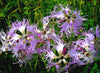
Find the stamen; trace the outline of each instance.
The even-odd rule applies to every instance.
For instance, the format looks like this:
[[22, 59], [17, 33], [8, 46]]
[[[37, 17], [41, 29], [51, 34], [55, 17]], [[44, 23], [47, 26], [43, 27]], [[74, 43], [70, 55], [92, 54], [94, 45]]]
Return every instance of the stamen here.
[[8, 39], [11, 39], [11, 36], [8, 35]]
[[30, 31], [28, 29], [27, 34], [30, 34]]
[[43, 32], [42, 30], [42, 34], [45, 35], [46, 33], [45, 29]]
[[55, 55], [52, 56], [56, 59], [59, 58]]
[[57, 63], [57, 65], [60, 65], [60, 63]]
[[6, 48], [6, 51], [8, 51], [8, 48]]
[[76, 17], [76, 15], [74, 14], [71, 16]]
[[60, 56], [62, 53], [62, 51], [60, 49], [59, 52]]
[[54, 33], [54, 30], [51, 30], [51, 33]]
[[88, 58], [90, 55], [90, 53], [86, 52], [84, 53]]
[[64, 63], [67, 65], [68, 65], [68, 62]]
[[70, 11], [67, 12], [70, 14]]
[[26, 38], [30, 41], [31, 41], [33, 40], [29, 37]]
[[63, 59], [64, 64], [67, 65], [68, 65], [68, 61], [67, 63], [65, 59]]
[[20, 39], [22, 36], [19, 35], [18, 38]]
[[58, 59], [64, 59], [64, 56], [62, 56]]
[[73, 18], [72, 20], [73, 24], [75, 22]]
[[22, 60], [24, 58], [20, 57], [18, 58]]
[[69, 19], [67, 18], [66, 16], [65, 20]]
[[69, 23], [70, 21], [71, 20], [66, 21]]
[[67, 53], [66, 58], [69, 58], [70, 56], [70, 54], [68, 54]]
[[22, 30], [22, 33], [25, 34], [25, 30]]
[[23, 41], [23, 44], [25, 44], [26, 40], [25, 38]]
[[14, 47], [15, 47], [15, 44], [11, 45]]

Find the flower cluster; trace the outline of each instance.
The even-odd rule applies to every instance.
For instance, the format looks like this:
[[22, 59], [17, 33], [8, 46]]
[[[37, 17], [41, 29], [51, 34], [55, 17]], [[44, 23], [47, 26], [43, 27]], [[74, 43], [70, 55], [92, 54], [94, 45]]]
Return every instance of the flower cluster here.
[[[80, 15], [80, 10], [79, 12], [76, 10], [74, 11], [67, 7], [63, 7], [62, 5], [59, 5], [59, 7], [56, 6], [50, 16], [47, 16], [43, 18], [42, 22], [43, 28], [41, 29], [36, 26], [38, 25], [30, 25], [29, 21], [25, 19], [22, 20], [24, 21], [19, 21], [17, 20], [16, 22], [12, 23], [11, 27], [7, 33], [3, 32], [4, 31], [0, 32], [0, 40], [2, 44], [1, 48], [0, 49], [0, 53], [7, 51], [11, 51], [13, 53], [13, 57], [15, 57], [18, 59], [18, 63], [27, 63], [28, 60], [32, 60], [33, 57], [32, 56], [37, 53], [42, 57], [43, 56], [46, 58], [42, 60], [48, 61], [47, 62], [47, 69], [49, 69], [53, 66], [55, 66], [58, 72], [60, 72], [64, 70], [68, 72], [69, 67], [72, 65], [85, 65], [89, 63], [93, 63], [96, 56], [98, 52], [98, 48], [100, 48], [100, 25], [96, 26], [96, 28], [92, 28], [88, 31], [83, 30], [86, 28], [82, 27], [81, 26], [86, 19], [81, 16]], [[55, 27], [60, 30], [58, 31], [56, 31], [55, 28]], [[54, 24], [52, 28], [51, 25], [51, 23]], [[59, 25], [54, 27], [54, 26], [55, 24]], [[55, 32], [59, 33], [61, 34], [56, 34], [57, 33]], [[60, 10], [59, 8], [60, 6]], [[92, 33], [93, 32], [95, 33]]]

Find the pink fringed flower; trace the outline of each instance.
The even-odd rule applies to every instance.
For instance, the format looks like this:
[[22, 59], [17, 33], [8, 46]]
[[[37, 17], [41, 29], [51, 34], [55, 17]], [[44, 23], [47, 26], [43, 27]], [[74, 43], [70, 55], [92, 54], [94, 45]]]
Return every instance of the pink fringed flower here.
[[36, 48], [36, 46], [38, 42], [35, 38], [36, 37], [34, 37], [36, 33], [35, 34], [36, 30], [36, 26], [30, 25], [29, 26], [29, 21], [24, 19], [22, 20], [24, 21], [17, 21], [13, 23], [12, 24], [11, 28], [7, 33], [6, 35], [4, 32], [1, 32], [0, 35], [0, 39], [2, 43], [2, 49], [1, 47], [2, 51], [10, 51], [10, 49], [13, 54], [13, 57], [15, 57], [19, 60], [17, 61], [21, 63], [26, 63], [27, 60], [31, 60], [32, 59], [32, 55], [35, 53], [37, 53]]
[[78, 65], [85, 65], [89, 63], [93, 63], [94, 62], [94, 58], [96, 54], [96, 51], [94, 47], [94, 35], [90, 33], [85, 33], [85, 38], [82, 40], [80, 40], [80, 39], [72, 43], [74, 43], [74, 50], [75, 48], [77, 53], [75, 58], [76, 58], [78, 62], [77, 61]]
[[58, 40], [56, 41], [57, 45], [55, 47], [55, 51], [54, 52], [50, 50], [50, 51], [47, 52], [46, 59], [47, 59], [49, 63], [47, 67], [48, 68], [52, 67], [50, 66], [55, 66], [58, 72], [62, 71], [63, 70], [68, 71], [68, 69], [70, 65], [75, 63], [74, 58], [73, 60], [74, 56], [74, 52], [73, 54], [74, 50], [70, 50], [67, 48], [63, 48], [65, 47], [65, 43], [64, 45], [61, 40]]
[[[69, 8], [68, 7], [68, 6], [64, 8], [62, 5], [60, 5], [61, 9], [62, 10], [57, 11], [55, 10], [59, 8], [56, 7], [56, 8], [52, 15], [49, 17], [53, 18], [57, 18], [57, 23], [60, 24], [59, 28], [61, 28], [61, 31], [60, 31], [63, 35], [63, 31], [68, 37], [69, 35], [67, 34], [72, 33], [73, 33], [74, 31], [75, 35], [79, 34], [80, 31], [78, 30], [83, 29], [81, 26], [83, 21], [86, 20], [86, 19], [80, 16], [80, 12], [75, 11], [77, 10], [73, 11]], [[71, 31], [70, 32], [70, 30], [71, 30]]]
[[12, 47], [12, 43], [13, 44], [10, 39], [11, 39], [10, 35], [8, 35], [4, 32], [2, 32], [4, 31], [0, 32], [0, 40], [2, 44], [2, 47], [0, 48], [1, 52], [10, 51]]
[[44, 17], [43, 20], [43, 30], [36, 29], [38, 30], [35, 32], [40, 34], [40, 38], [44, 40], [47, 39], [49, 39], [51, 35], [52, 36], [55, 37], [56, 35], [54, 29], [48, 28], [47, 27], [47, 26], [49, 22], [49, 17]]

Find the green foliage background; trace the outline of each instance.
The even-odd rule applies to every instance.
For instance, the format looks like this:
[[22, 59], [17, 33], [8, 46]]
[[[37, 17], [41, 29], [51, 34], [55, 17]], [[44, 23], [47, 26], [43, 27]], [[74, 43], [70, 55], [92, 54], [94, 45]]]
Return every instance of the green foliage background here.
[[[43, 17], [49, 15], [49, 12], [53, 11], [53, 10], [55, 6], [56, 5], [57, 5], [61, 4], [66, 6], [68, 4], [74, 11], [77, 7], [77, 10], [81, 10], [82, 13], [81, 14], [82, 16], [87, 15], [86, 17], [88, 20], [84, 22], [85, 26], [85, 27], [87, 30], [92, 27], [95, 27], [96, 25], [100, 25], [100, 1], [98, 0], [0, 0], [0, 30], [8, 31], [6, 30], [8, 30], [8, 26], [10, 26], [12, 22], [16, 21], [17, 20], [22, 20], [24, 18], [28, 19], [30, 22], [30, 24], [34, 23], [38, 23], [39, 25], [39, 23]], [[20, 67], [18, 64], [13, 64], [11, 63], [15, 63], [15, 59], [12, 59], [11, 56], [12, 56], [11, 54], [7, 52], [8, 53], [2, 53], [2, 55], [0, 55], [0, 73], [52, 73], [56, 73], [56, 71], [54, 67], [51, 68], [49, 72], [45, 69], [45, 62], [43, 62], [41, 58], [37, 55], [34, 56], [36, 60], [32, 60], [34, 61], [30, 64], [28, 64], [25, 66]], [[95, 62], [93, 64], [89, 64], [85, 66], [78, 66], [74, 68], [70, 68], [69, 73], [100, 73], [100, 60], [96, 59], [95, 58]]]

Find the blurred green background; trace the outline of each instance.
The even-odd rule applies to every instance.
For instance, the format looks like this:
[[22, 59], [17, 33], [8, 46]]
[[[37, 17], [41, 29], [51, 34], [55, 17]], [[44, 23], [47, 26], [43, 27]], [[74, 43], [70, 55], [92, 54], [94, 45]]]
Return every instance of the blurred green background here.
[[[0, 0], [0, 31], [2, 30], [6, 31], [8, 30], [8, 26], [10, 26], [12, 22], [16, 21], [17, 20], [22, 20], [24, 18], [28, 19], [30, 21], [30, 25], [31, 24], [35, 23], [36, 24], [40, 22], [43, 17], [49, 15], [50, 12], [54, 10], [55, 5], [57, 5], [61, 4], [66, 6], [67, 4], [72, 8], [70, 9], [76, 10], [74, 9], [81, 10], [81, 14], [82, 16], [87, 15], [86, 17], [88, 20], [84, 22], [85, 26], [85, 27], [88, 31], [91, 27], [95, 27], [96, 25], [100, 25], [100, 1], [98, 0]], [[42, 59], [38, 56], [36, 54], [36, 60], [31, 64], [26, 65], [26, 68], [25, 66], [19, 67], [19, 65], [17, 64], [11, 64], [15, 62], [15, 59], [12, 59], [11, 56], [12, 56], [9, 52], [8, 54], [4, 53], [1, 55], [0, 56], [0, 73], [52, 73], [56, 73], [56, 72], [55, 68], [52, 67], [50, 71], [51, 72], [48, 72], [45, 68], [45, 63], [43, 63]], [[70, 68], [69, 73], [100, 73], [100, 60], [96, 59], [95, 58], [95, 62], [91, 64], [89, 64], [85, 66], [78, 66], [74, 68]]]

